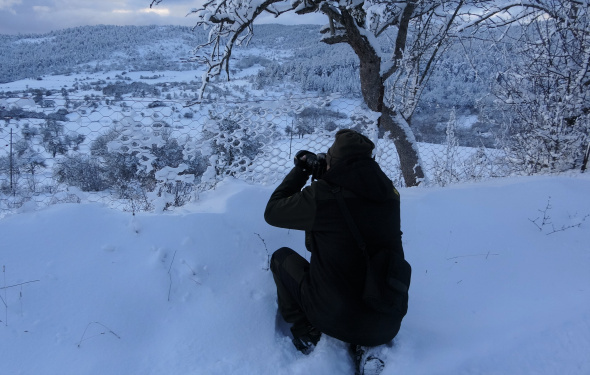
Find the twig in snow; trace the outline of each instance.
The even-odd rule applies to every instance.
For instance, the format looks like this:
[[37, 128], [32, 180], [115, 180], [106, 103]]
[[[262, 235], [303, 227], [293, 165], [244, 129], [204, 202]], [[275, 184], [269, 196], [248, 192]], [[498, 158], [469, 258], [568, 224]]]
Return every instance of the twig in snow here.
[[168, 272], [169, 278], [169, 286], [168, 297], [168, 301], [170, 301], [171, 290], [172, 284], [172, 279], [171, 270], [176, 254], [177, 251], [175, 251], [172, 258]]
[[19, 299], [20, 307], [21, 317], [25, 316], [24, 315], [23, 310], [23, 287], [21, 284], [19, 295]]
[[[550, 202], [551, 198], [549, 195], [548, 199], [547, 204], [544, 210], [537, 210], [543, 214], [543, 217], [537, 217], [537, 218], [533, 220], [529, 218], [528, 220], [530, 221], [541, 231], [543, 230], [544, 226], [551, 224], [551, 217], [549, 216], [549, 212], [552, 208], [551, 204]], [[537, 222], [540, 218], [541, 220], [541, 224], [537, 223]]]
[[[549, 215], [549, 211], [553, 208], [550, 201], [551, 197], [549, 196], [545, 210], [537, 210], [543, 214], [542, 218], [541, 216], [533, 220], [529, 218], [528, 220], [531, 221], [541, 232], [547, 226], [551, 226], [552, 230], [545, 235], [553, 234], [559, 232], [565, 231], [572, 228], [580, 228], [582, 224], [590, 215], [590, 214], [584, 216], [578, 223], [569, 225], [563, 225], [559, 228], [556, 228], [551, 219]], [[570, 214], [570, 219], [573, 219], [571, 215]]]
[[5, 307], [5, 326], [8, 326], [7, 321], [8, 323], [8, 314], [7, 297], [6, 277], [6, 274], [5, 265], [3, 265], [3, 270], [4, 278], [3, 276], [4, 282], [4, 298], [2, 298], [2, 302], [4, 303]]
[[[79, 341], [77, 346], [80, 347], [82, 342], [106, 333], [110, 333], [119, 339], [121, 339], [121, 337], [115, 333], [115, 332], [105, 325], [99, 322], [90, 322], [86, 327], [84, 331], [80, 340]], [[107, 331], [99, 333], [100, 334], [95, 335], [85, 338], [86, 333], [89, 327], [94, 324], [98, 325], [106, 329]]]
[[185, 264], [191, 271], [193, 276], [196, 276], [196, 271], [184, 260], [183, 259], [183, 264]]
[[447, 260], [451, 260], [461, 258], [470, 257], [485, 256], [485, 257], [487, 260], [489, 256], [496, 256], [500, 254], [495, 253], [491, 253], [488, 251], [487, 253], [477, 254], [473, 254], [456, 256], [448, 258], [445, 259]]
[[6, 289], [15, 287], [20, 286], [31, 283], [38, 282], [41, 280], [31, 280], [33, 281], [29, 281], [12, 285], [1, 287], [0, 286], [0, 290], [2, 289]]
[[583, 222], [589, 217], [590, 217], [590, 213], [589, 215], [584, 216], [579, 223], [570, 225], [563, 225], [561, 228], [557, 229], [553, 226], [552, 225], [553, 229], [551, 232], [546, 233], [546, 235], [548, 235], [563, 231], [573, 228], [578, 227], [576, 228], [580, 228]]
[[264, 239], [262, 238], [260, 234], [256, 233], [253, 234], [255, 234], [259, 237], [263, 244], [264, 245], [267, 256], [267, 267], [262, 269], [266, 270], [264, 271], [268, 271], [270, 268], [270, 254], [268, 250], [267, 246]]
[[5, 300], [2, 296], [3, 295], [0, 295], [0, 299], [4, 305], [6, 308], [7, 306], [7, 304]]

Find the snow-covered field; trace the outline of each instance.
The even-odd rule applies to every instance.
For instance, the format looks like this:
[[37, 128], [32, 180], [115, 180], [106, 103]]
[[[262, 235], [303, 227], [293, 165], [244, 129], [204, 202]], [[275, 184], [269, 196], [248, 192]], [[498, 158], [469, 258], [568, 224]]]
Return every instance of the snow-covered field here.
[[[270, 227], [263, 221], [263, 209], [273, 189], [228, 179], [190, 204], [173, 212], [131, 215], [96, 204], [64, 204], [8, 216], [0, 220], [0, 373], [7, 374], [353, 374], [352, 364], [343, 342], [324, 336], [313, 353], [307, 357], [297, 352], [287, 338], [276, 332], [276, 294], [267, 262], [271, 252], [284, 245], [303, 252], [303, 233]], [[409, 312], [393, 345], [382, 349], [386, 362], [384, 374], [590, 374], [590, 231], [590, 177], [583, 175], [571, 177], [537, 177], [504, 179], [440, 188], [401, 188], [405, 255], [414, 268]]]

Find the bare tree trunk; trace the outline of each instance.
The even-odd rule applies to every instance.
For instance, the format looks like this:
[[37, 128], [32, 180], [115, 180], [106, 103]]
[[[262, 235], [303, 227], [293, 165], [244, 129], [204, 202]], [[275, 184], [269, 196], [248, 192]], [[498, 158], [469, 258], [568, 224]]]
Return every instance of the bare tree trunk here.
[[421, 165], [416, 143], [413, 133], [409, 125], [402, 117], [398, 115], [384, 103], [384, 84], [379, 73], [380, 63], [374, 64], [363, 62], [361, 58], [360, 73], [361, 89], [365, 102], [371, 110], [381, 113], [378, 124], [380, 128], [389, 133], [391, 139], [394, 143], [399, 157], [401, 171], [407, 186], [418, 186], [424, 178], [423, 170]]
[[400, 161], [400, 167], [407, 186], [417, 186], [424, 180], [424, 174], [419, 156], [415, 139], [413, 134], [409, 126], [402, 117], [393, 113], [387, 106], [383, 106], [382, 114], [379, 126], [384, 130], [390, 132], [390, 137], [394, 142]]
[[365, 36], [361, 35], [352, 16], [343, 11], [342, 18], [343, 24], [346, 30], [348, 44], [353, 48], [360, 61], [360, 75], [361, 91], [365, 102], [370, 109], [381, 114], [378, 125], [382, 129], [390, 132], [390, 138], [394, 141], [399, 158], [401, 171], [407, 186], [417, 186], [424, 179], [424, 175], [414, 137], [409, 125], [384, 103], [384, 94], [385, 90], [384, 79], [381, 72], [381, 59]]

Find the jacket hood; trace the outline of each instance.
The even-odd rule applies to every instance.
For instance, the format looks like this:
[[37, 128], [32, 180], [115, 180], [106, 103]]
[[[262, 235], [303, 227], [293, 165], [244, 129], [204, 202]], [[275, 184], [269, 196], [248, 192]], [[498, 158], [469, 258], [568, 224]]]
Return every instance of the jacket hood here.
[[389, 199], [394, 193], [394, 187], [392, 182], [381, 169], [377, 163], [371, 158], [366, 157], [362, 158], [349, 159], [338, 162], [327, 171], [322, 178], [331, 185], [335, 185], [351, 191], [361, 197], [373, 201], [383, 201]]

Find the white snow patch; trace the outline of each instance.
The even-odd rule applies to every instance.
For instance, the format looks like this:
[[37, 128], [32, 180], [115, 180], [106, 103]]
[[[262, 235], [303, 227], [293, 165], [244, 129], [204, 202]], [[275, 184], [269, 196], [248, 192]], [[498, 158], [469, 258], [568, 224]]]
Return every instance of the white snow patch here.
[[[216, 190], [202, 193], [199, 200], [170, 214], [135, 214], [111, 210], [97, 204], [64, 204], [8, 216], [0, 221], [2, 275], [0, 279], [0, 348], [3, 374], [344, 374], [354, 372], [344, 343], [325, 336], [310, 357], [298, 353], [288, 339], [275, 331], [276, 292], [268, 266], [268, 255], [281, 246], [290, 246], [309, 259], [303, 244], [303, 233], [270, 227], [263, 220], [264, 208], [273, 188], [251, 185], [231, 179], [218, 184]], [[392, 347], [381, 349], [387, 363], [383, 374], [590, 374], [590, 251], [590, 219], [582, 220], [590, 211], [590, 178], [583, 176], [503, 179], [490, 182], [431, 189], [415, 188], [401, 189], [405, 255], [413, 267], [409, 312]], [[538, 229], [532, 222], [546, 206], [551, 196], [551, 224]], [[582, 225], [548, 235], [551, 229], [578, 223]]]

